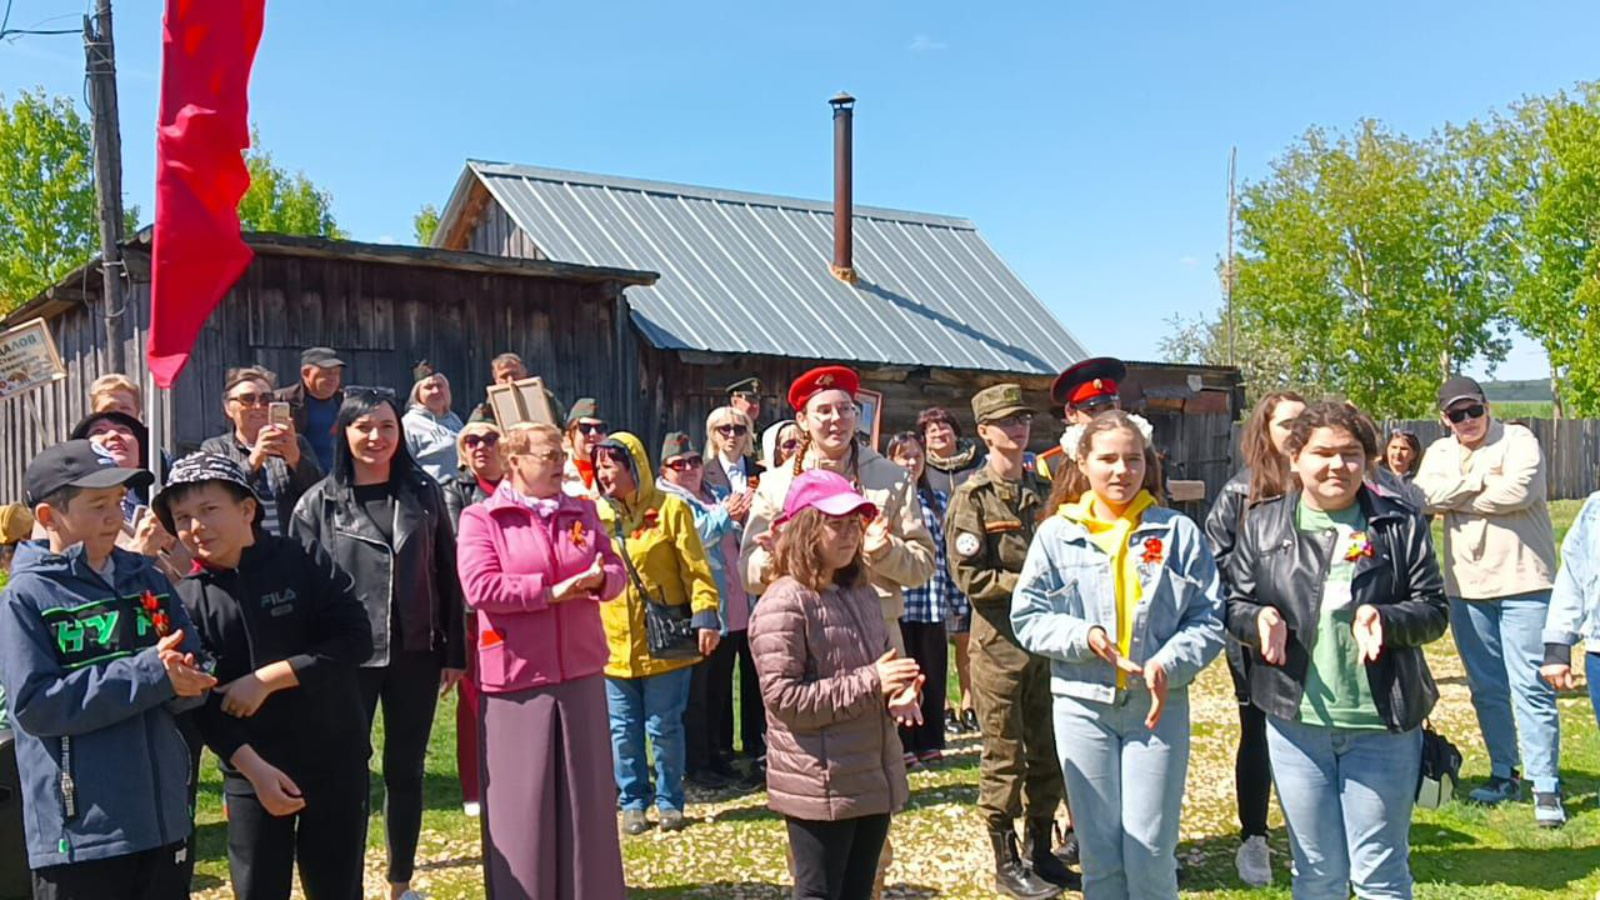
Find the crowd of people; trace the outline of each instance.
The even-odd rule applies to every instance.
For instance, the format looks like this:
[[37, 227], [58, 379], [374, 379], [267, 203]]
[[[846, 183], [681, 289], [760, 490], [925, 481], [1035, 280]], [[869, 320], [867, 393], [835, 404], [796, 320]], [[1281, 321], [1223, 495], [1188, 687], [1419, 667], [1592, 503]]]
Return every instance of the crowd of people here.
[[[1176, 856], [1191, 740], [1188, 688], [1224, 649], [1239, 706], [1237, 874], [1249, 886], [1273, 881], [1267, 810], [1275, 788], [1288, 827], [1295, 898], [1411, 897], [1409, 834], [1436, 687], [1422, 648], [1452, 631], [1492, 766], [1472, 803], [1516, 803], [1530, 782], [1536, 824], [1563, 825], [1556, 691], [1576, 687], [1572, 649], [1586, 639], [1588, 684], [1600, 714], [1600, 494], [1586, 502], [1557, 560], [1539, 444], [1527, 429], [1498, 421], [1476, 381], [1451, 377], [1437, 395], [1447, 435], [1426, 448], [1407, 431], [1385, 436], [1350, 403], [1266, 395], [1245, 421], [1244, 469], [1224, 486], [1202, 523], [1170, 508], [1151, 424], [1120, 408], [1121, 362], [1090, 359], [1062, 373], [1051, 395], [1069, 427], [1049, 453], [1030, 454], [1038, 416], [1017, 384], [992, 384], [971, 397], [972, 438], [950, 409], [929, 408], [880, 450], [861, 432], [857, 372], [823, 365], [787, 386], [788, 411], [763, 428], [760, 382], [736, 382], [698, 435], [672, 430], [657, 451], [606, 421], [595, 399], [578, 399], [559, 422], [500, 423], [487, 401], [460, 419], [448, 379], [422, 363], [408, 392], [345, 383], [345, 362], [323, 346], [306, 350], [293, 386], [254, 366], [227, 372], [222, 398], [229, 429], [167, 465], [155, 486], [138, 385], [114, 374], [90, 385], [91, 415], [27, 465], [24, 503], [0, 507], [0, 544], [10, 580], [0, 603], [0, 710], [15, 731], [34, 895], [42, 900], [187, 897], [194, 864], [193, 817], [202, 747], [220, 760], [233, 892], [246, 900], [287, 899], [296, 875], [310, 900], [362, 897], [371, 757], [379, 746], [388, 895], [413, 900], [427, 751], [439, 698], [454, 690], [463, 814], [481, 818], [485, 891], [494, 898], [624, 898], [624, 837], [689, 828], [685, 787], [762, 789], [785, 824], [795, 898], [873, 897], [893, 863], [892, 819], [908, 800], [907, 769], [941, 764], [948, 734], [977, 733], [981, 746], [976, 812], [990, 837], [997, 894], [1039, 900], [1078, 888], [1091, 900], [1176, 898], [1181, 870]], [[509, 352], [492, 361], [495, 383], [524, 380], [524, 361]], [[1442, 519], [1445, 549], [1436, 557], [1429, 519]]]

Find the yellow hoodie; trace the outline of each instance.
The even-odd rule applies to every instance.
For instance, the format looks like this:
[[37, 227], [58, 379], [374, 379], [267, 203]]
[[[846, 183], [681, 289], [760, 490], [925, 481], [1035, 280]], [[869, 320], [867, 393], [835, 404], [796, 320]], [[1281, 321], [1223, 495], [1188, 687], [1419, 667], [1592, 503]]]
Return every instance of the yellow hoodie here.
[[[698, 627], [718, 629], [719, 597], [706, 554], [694, 525], [693, 512], [685, 502], [658, 489], [649, 459], [639, 439], [626, 431], [611, 434], [606, 442], [623, 445], [631, 456], [638, 489], [635, 497], [628, 503], [601, 498], [597, 502], [601, 518], [619, 554], [627, 553], [647, 590], [668, 605], [690, 604]], [[694, 665], [695, 659], [662, 661], [649, 656], [645, 617], [645, 602], [630, 577], [625, 593], [612, 602], [599, 605], [610, 649], [610, 658], [604, 674], [618, 678], [644, 678]], [[624, 540], [618, 540], [619, 527]]]
[[[1155, 498], [1147, 491], [1142, 490], [1121, 516], [1109, 521], [1098, 518], [1094, 513], [1096, 496], [1093, 491], [1086, 491], [1076, 503], [1063, 504], [1058, 514], [1083, 526], [1094, 543], [1109, 556], [1117, 607], [1116, 641], [1119, 654], [1126, 658], [1130, 652], [1135, 614], [1142, 597], [1142, 586], [1138, 571], [1140, 555], [1130, 552], [1129, 536], [1141, 522], [1143, 512], [1155, 504]], [[1127, 674], [1118, 670], [1118, 688], [1125, 688]]]

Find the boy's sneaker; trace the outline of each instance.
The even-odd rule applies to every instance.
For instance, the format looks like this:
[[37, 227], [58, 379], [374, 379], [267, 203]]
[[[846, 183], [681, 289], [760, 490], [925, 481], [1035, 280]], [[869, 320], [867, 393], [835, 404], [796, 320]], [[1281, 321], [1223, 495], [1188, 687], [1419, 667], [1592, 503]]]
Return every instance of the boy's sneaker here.
[[623, 829], [626, 834], [636, 836], [645, 832], [649, 827], [649, 822], [645, 810], [624, 810], [623, 815]]
[[1236, 853], [1236, 867], [1240, 880], [1251, 887], [1266, 887], [1272, 883], [1271, 852], [1265, 837], [1257, 834], [1246, 839]]
[[1544, 828], [1561, 828], [1566, 822], [1566, 815], [1561, 794], [1557, 792], [1535, 792], [1535, 815], [1537, 824]]
[[1475, 803], [1492, 806], [1503, 802], [1520, 800], [1521, 794], [1521, 780], [1514, 771], [1511, 777], [1492, 776], [1487, 782], [1470, 793], [1469, 800]]

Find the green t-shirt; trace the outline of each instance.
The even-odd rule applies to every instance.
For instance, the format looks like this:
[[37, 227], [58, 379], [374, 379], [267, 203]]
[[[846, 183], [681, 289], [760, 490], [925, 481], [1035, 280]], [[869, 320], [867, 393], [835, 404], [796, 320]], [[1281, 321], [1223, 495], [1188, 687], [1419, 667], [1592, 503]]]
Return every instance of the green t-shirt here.
[[1365, 665], [1361, 661], [1353, 631], [1354, 606], [1351, 589], [1358, 551], [1367, 542], [1365, 517], [1358, 504], [1332, 514], [1312, 509], [1301, 503], [1296, 510], [1296, 526], [1305, 534], [1334, 535], [1333, 553], [1320, 605], [1319, 619], [1300, 710], [1300, 720], [1308, 724], [1352, 730], [1385, 730], [1374, 701]]

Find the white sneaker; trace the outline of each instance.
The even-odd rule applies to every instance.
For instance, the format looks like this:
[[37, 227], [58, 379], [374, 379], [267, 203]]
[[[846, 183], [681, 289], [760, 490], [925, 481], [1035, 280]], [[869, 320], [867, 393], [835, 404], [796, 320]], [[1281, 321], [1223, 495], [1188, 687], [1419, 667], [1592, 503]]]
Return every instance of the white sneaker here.
[[476, 818], [480, 817], [481, 813], [481, 806], [479, 802], [466, 802], [463, 807], [464, 813], [467, 817]]
[[1239, 879], [1251, 887], [1264, 887], [1272, 884], [1271, 851], [1265, 838], [1261, 836], [1250, 836], [1239, 848], [1236, 854], [1236, 865]]

